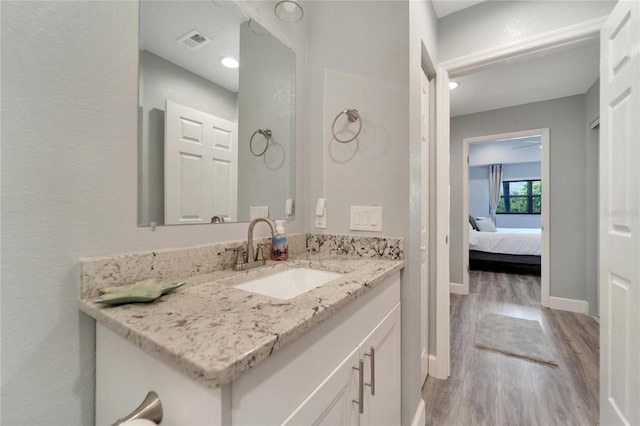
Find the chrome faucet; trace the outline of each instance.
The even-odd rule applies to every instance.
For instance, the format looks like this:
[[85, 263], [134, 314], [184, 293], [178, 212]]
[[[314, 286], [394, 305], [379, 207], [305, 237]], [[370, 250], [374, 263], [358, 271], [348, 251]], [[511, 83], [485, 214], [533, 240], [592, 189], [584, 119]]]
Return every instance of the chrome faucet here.
[[269, 218], [263, 217], [254, 219], [250, 224], [248, 228], [247, 251], [246, 257], [244, 257], [242, 247], [238, 248], [239, 251], [232, 269], [239, 271], [250, 269], [264, 265], [266, 260], [260, 247], [254, 256], [253, 229], [258, 222], [264, 222], [268, 224], [271, 229], [271, 236], [273, 237], [277, 234], [275, 225]]

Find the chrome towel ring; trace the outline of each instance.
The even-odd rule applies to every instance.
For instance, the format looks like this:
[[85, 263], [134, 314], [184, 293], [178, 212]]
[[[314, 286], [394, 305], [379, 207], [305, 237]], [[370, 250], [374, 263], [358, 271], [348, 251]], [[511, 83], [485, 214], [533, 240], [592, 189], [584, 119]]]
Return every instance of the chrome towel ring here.
[[[253, 155], [257, 157], [258, 156], [262, 156], [266, 151], [269, 145], [269, 141], [272, 135], [272, 131], [269, 129], [257, 129], [252, 135], [250, 139], [250, 150]], [[265, 147], [263, 151], [259, 153], [256, 153], [253, 148], [253, 141], [256, 134], [258, 134], [258, 133], [264, 136], [266, 140], [266, 142]]]
[[[355, 109], [345, 109], [337, 115], [333, 122], [332, 127], [332, 133], [335, 140], [341, 143], [348, 143], [356, 139], [359, 135], [362, 129], [362, 121], [360, 118], [359, 112]], [[337, 137], [335, 131], [335, 125], [338, 119], [342, 114], [346, 115], [349, 122], [354, 122], [358, 119], [359, 126], [358, 130], [355, 135], [351, 138], [346, 140], [342, 140]]]

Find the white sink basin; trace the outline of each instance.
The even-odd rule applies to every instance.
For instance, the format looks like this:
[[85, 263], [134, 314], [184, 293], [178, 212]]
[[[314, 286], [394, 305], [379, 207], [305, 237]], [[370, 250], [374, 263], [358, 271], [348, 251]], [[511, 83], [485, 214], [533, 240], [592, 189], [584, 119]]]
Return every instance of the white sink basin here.
[[304, 268], [292, 268], [284, 271], [245, 282], [233, 287], [243, 290], [275, 298], [287, 300], [323, 285], [343, 275], [340, 273]]

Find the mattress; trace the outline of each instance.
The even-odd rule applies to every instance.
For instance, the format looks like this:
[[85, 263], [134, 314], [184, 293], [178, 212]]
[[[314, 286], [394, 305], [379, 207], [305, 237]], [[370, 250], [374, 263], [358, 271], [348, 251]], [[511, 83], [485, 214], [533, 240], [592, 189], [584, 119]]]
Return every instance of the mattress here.
[[472, 230], [469, 231], [469, 249], [477, 251], [518, 255], [541, 255], [541, 229], [513, 229], [501, 228], [496, 232], [483, 232]]

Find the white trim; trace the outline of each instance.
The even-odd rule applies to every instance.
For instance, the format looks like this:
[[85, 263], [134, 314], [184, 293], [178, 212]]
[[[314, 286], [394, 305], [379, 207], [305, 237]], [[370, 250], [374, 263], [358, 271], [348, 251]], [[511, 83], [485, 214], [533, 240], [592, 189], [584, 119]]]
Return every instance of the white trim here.
[[549, 307], [550, 282], [549, 267], [550, 252], [549, 235], [550, 230], [549, 223], [549, 207], [550, 165], [549, 128], [541, 128], [521, 131], [465, 138], [463, 140], [462, 193], [462, 230], [463, 276], [462, 293], [454, 292], [451, 285], [451, 293], [468, 294], [469, 290], [468, 226], [469, 206], [469, 166], [467, 159], [470, 143], [484, 143], [502, 139], [531, 136], [541, 136], [542, 153], [541, 158], [541, 179], [544, 190], [542, 191], [541, 202], [542, 207], [541, 216], [542, 232], [541, 281], [541, 304], [545, 307]]
[[436, 378], [436, 379], [445, 380], [448, 378], [448, 374], [445, 376], [441, 376], [437, 374], [439, 370], [437, 357], [434, 355], [429, 355], [429, 376]]
[[469, 218], [469, 153], [469, 143], [476, 143], [476, 141], [472, 141], [473, 138], [463, 138], [463, 154], [462, 159], [463, 163], [462, 168], [462, 197], [463, 201], [462, 206], [463, 219], [462, 240], [462, 277], [463, 293], [469, 294], [469, 232], [468, 228]]
[[428, 352], [424, 352], [426, 353], [421, 354], [421, 373], [426, 371], [427, 375], [422, 382], [422, 386], [423, 386], [427, 379], [429, 374], [430, 361]]
[[449, 286], [450, 293], [455, 294], [466, 295], [470, 292], [468, 292], [468, 286], [466, 294], [465, 291], [464, 284], [457, 283], [451, 282]]
[[436, 169], [436, 189], [435, 193], [436, 205], [435, 249], [436, 257], [435, 265], [430, 264], [430, 268], [436, 266], [436, 298], [435, 302], [436, 310], [436, 342], [435, 355], [439, 361], [435, 370], [429, 369], [430, 374], [441, 379], [448, 379], [450, 368], [450, 307], [449, 278], [450, 258], [449, 254], [450, 204], [449, 186], [450, 152], [450, 115], [449, 80], [448, 73], [442, 67], [438, 67], [436, 81], [436, 115], [437, 119], [436, 132], [436, 152], [434, 162]]
[[541, 212], [542, 234], [541, 271], [541, 303], [544, 307], [549, 306], [550, 286], [550, 192], [549, 188], [551, 183], [550, 178], [550, 145], [549, 128], [542, 129], [542, 139], [541, 143], [542, 153], [542, 161], [541, 165], [542, 177]]
[[419, 403], [418, 407], [411, 424], [413, 426], [422, 426], [426, 424], [426, 406], [425, 402], [422, 398]]
[[589, 311], [588, 306], [588, 302], [584, 300], [571, 299], [551, 296], [549, 299], [549, 307], [554, 309], [579, 313], [587, 315]]
[[527, 40], [512, 42], [501, 46], [442, 62], [440, 66], [447, 70], [451, 78], [477, 71], [505, 61], [543, 52], [548, 54], [553, 52], [576, 47], [590, 43], [599, 39], [599, 31], [607, 17], [600, 17], [535, 36]]

